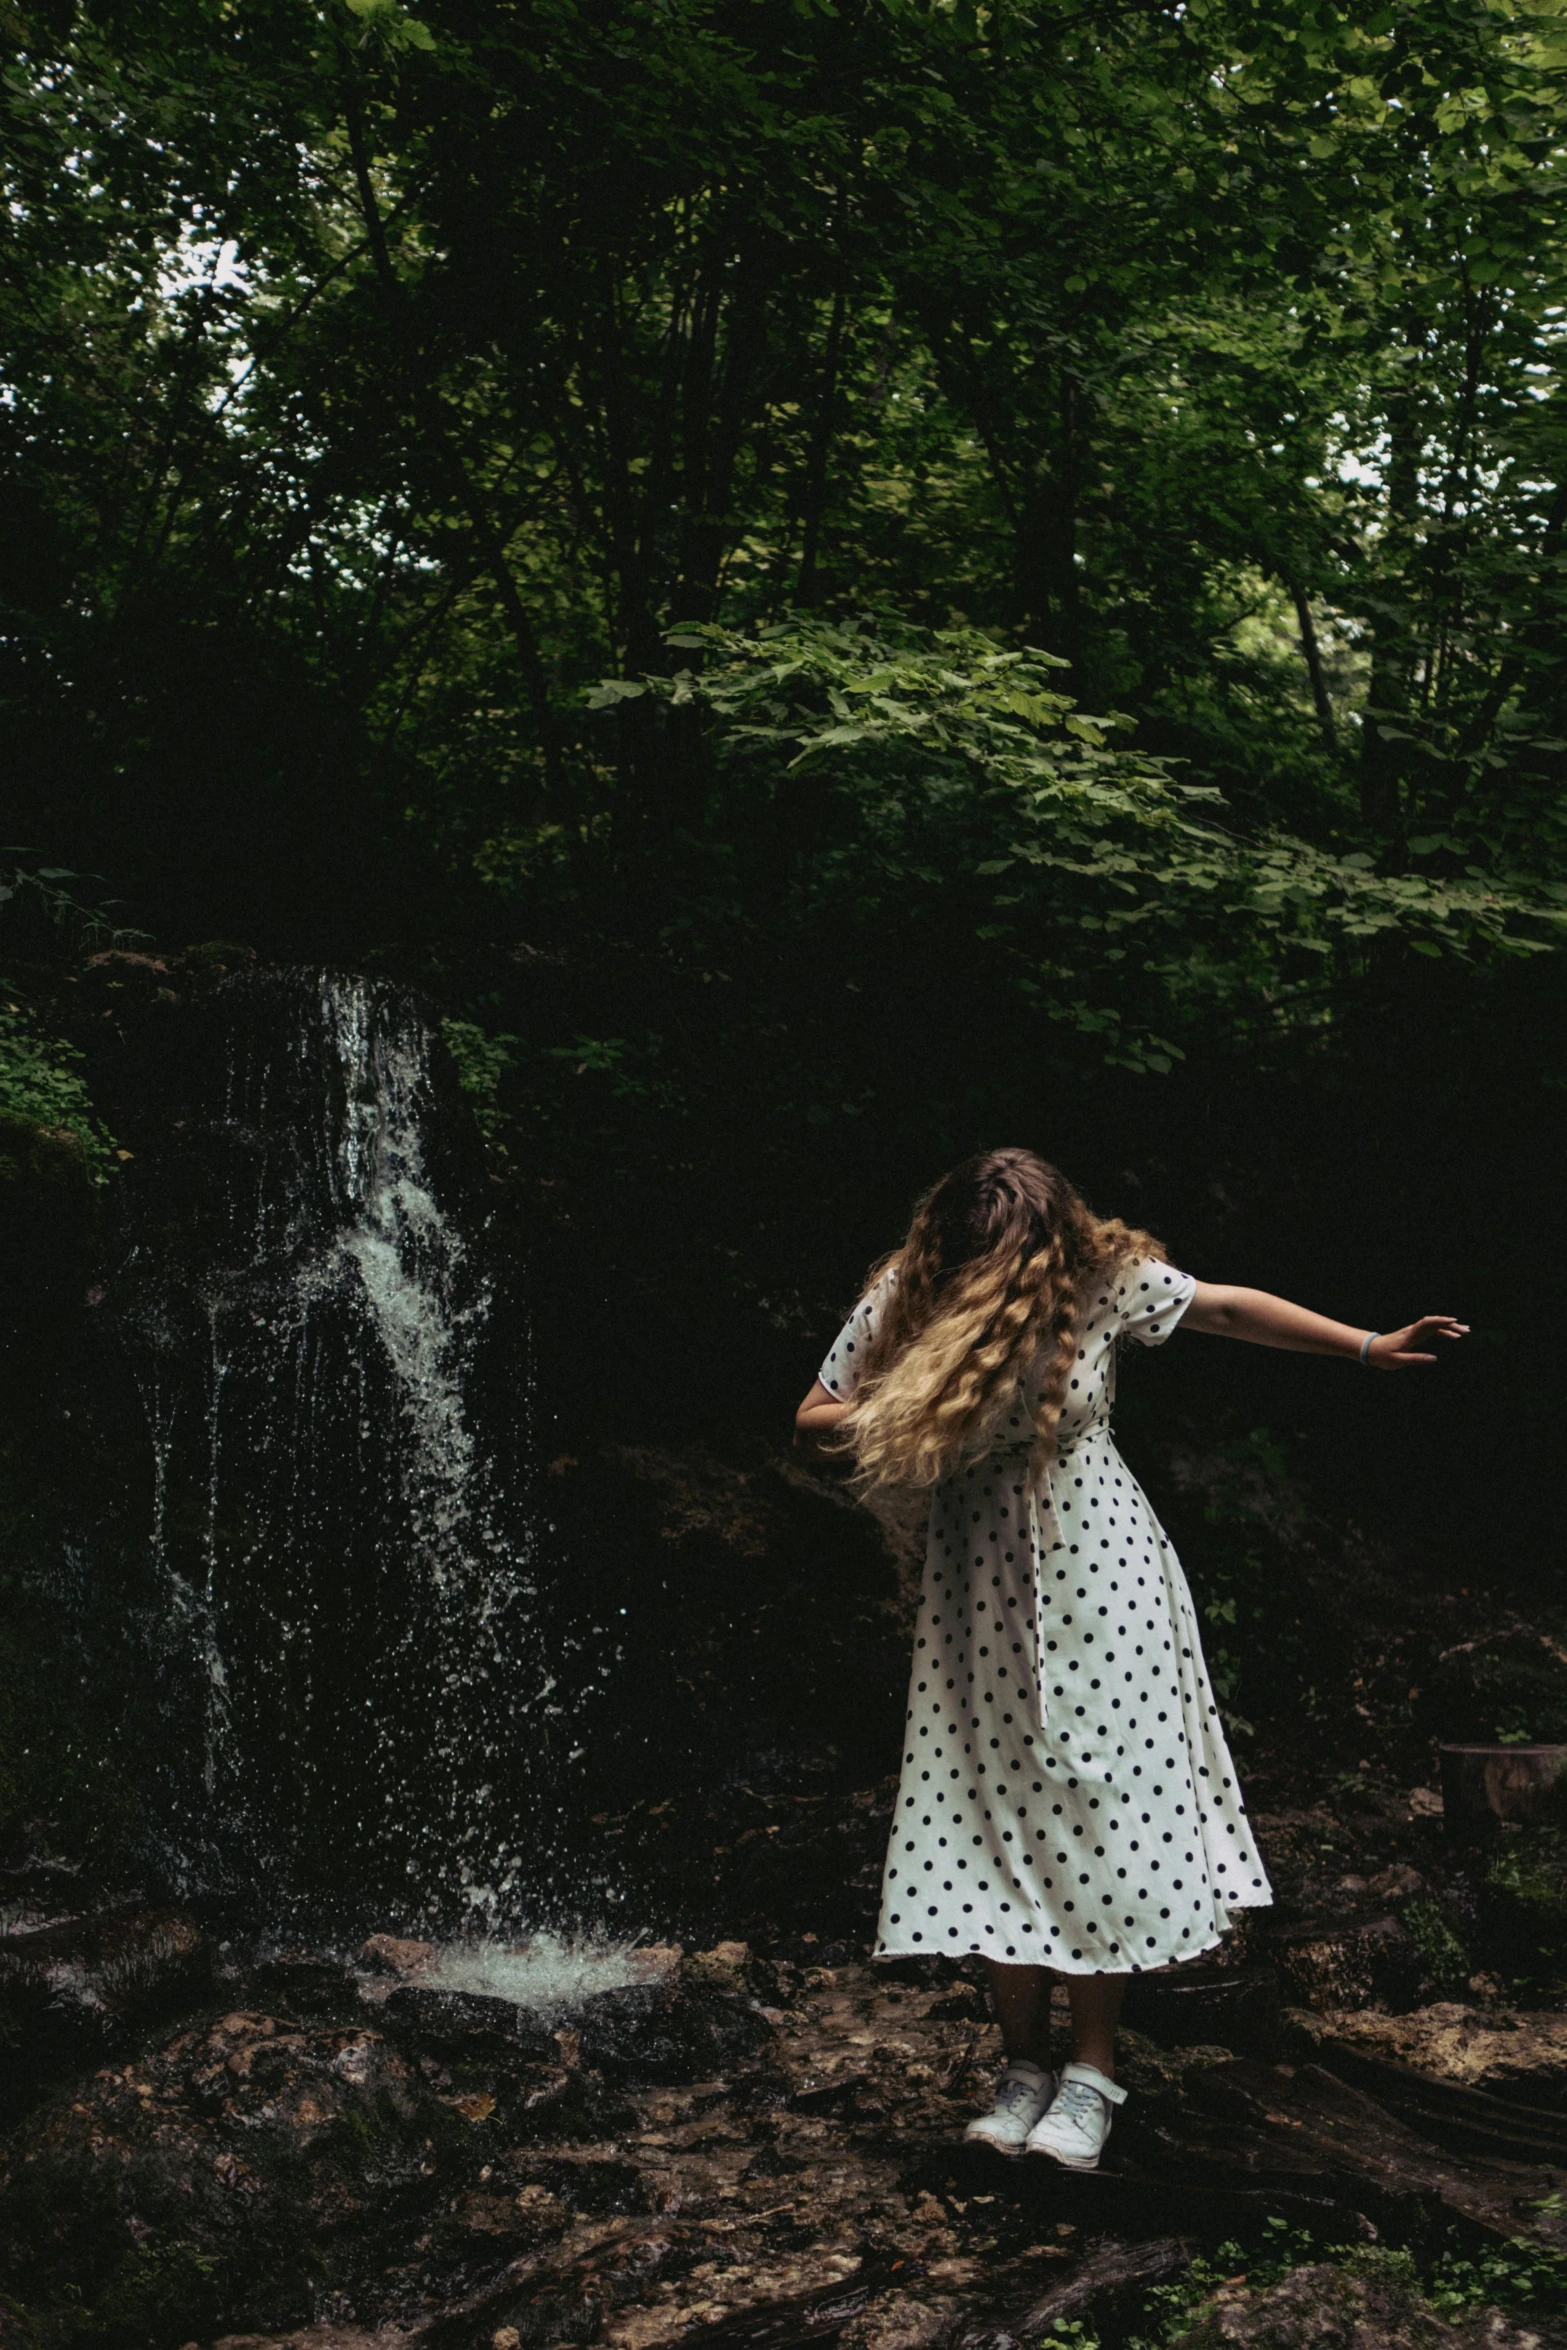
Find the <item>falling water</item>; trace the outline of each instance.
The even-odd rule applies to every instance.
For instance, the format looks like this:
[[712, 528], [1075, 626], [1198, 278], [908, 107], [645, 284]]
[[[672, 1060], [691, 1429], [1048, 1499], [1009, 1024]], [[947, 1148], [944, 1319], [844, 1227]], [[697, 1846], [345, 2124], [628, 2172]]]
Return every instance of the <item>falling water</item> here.
[[454, 1151], [460, 1113], [440, 1096], [439, 1047], [407, 991], [363, 978], [285, 972], [231, 982], [217, 993], [167, 1160], [144, 1175], [113, 1307], [142, 1401], [150, 1450], [152, 1584], [141, 1627], [157, 1683], [156, 1801], [166, 1864], [186, 1885], [223, 1888], [276, 1916], [447, 1925], [465, 1913], [497, 1925], [537, 1905], [558, 1828], [580, 1708], [558, 1685], [592, 1632], [551, 1624], [539, 1587], [525, 1320], [486, 1264], [475, 1174]]

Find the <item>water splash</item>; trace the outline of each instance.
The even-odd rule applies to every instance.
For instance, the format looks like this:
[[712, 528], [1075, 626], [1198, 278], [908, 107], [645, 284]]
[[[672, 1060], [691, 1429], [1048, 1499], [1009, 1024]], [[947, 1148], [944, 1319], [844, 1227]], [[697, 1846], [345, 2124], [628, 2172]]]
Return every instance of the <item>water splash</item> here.
[[[571, 2015], [600, 1993], [656, 1983], [679, 1961], [676, 1949], [542, 1932], [518, 1944], [492, 1939], [438, 1944], [427, 1959], [408, 1968], [403, 1978], [423, 1988], [503, 1999], [550, 2023]], [[362, 1986], [371, 1997], [383, 1997], [396, 1983], [384, 1976], [361, 1976]]]
[[377, 1923], [516, 1917], [536, 1903], [560, 1819], [568, 1746], [581, 1740], [580, 1705], [553, 1685], [573, 1647], [540, 1607], [526, 1320], [497, 1290], [474, 1205], [478, 1185], [451, 1142], [460, 1117], [439, 1095], [438, 1044], [409, 992], [365, 978], [299, 972], [245, 976], [216, 991], [177, 1144], [145, 1180], [112, 1305], [142, 1393], [151, 1448], [150, 1552], [162, 1604], [153, 1650], [165, 1738], [160, 1803], [166, 1866], [186, 1886], [220, 1887], [279, 1916], [367, 1916]]

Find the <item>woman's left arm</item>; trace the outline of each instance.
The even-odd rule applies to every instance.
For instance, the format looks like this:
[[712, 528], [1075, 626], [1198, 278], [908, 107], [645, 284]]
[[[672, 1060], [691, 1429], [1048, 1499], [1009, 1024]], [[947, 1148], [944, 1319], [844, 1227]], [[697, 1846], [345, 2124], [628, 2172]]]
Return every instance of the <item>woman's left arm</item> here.
[[1469, 1326], [1447, 1315], [1427, 1315], [1398, 1330], [1373, 1335], [1365, 1329], [1342, 1324], [1261, 1290], [1198, 1282], [1180, 1327], [1286, 1350], [1359, 1359], [1369, 1336], [1371, 1342], [1364, 1359], [1374, 1368], [1393, 1370], [1436, 1363], [1438, 1355], [1424, 1349], [1437, 1339], [1457, 1340], [1467, 1333]]
[[795, 1419], [794, 1449], [808, 1458], [823, 1460], [831, 1457], [824, 1442], [840, 1425], [850, 1409], [849, 1401], [832, 1396], [819, 1378], [799, 1407]]

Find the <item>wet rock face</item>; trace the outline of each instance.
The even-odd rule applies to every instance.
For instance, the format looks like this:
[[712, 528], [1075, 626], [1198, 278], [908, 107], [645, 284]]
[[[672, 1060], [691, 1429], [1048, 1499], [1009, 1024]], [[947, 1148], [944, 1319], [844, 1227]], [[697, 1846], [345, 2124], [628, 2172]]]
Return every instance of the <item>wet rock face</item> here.
[[213, 1952], [204, 1931], [186, 1914], [164, 1906], [124, 1903], [95, 1913], [52, 1921], [0, 1937], [0, 2034], [12, 2050], [11, 2087], [14, 2095], [55, 2065], [92, 2060], [124, 2041], [127, 2033], [197, 2003], [210, 1987]]
[[[458, 2303], [499, 2266], [531, 2262], [568, 2232], [595, 2272], [621, 2274], [617, 2229], [684, 2200], [659, 2152], [629, 2160], [616, 2141], [642, 2119], [625, 2088], [708, 2082], [707, 2105], [725, 2097], [727, 2068], [751, 2064], [767, 2113], [794, 2085], [754, 2071], [773, 2030], [745, 1989], [746, 1952], [695, 1959], [662, 1980], [585, 2002], [572, 2024], [552, 2027], [505, 2001], [403, 1986], [348, 2017], [356, 1987], [344, 1969], [297, 1952], [269, 1961], [254, 1978], [284, 1995], [291, 2013], [244, 2008], [180, 2033], [152, 2053], [97, 2077], [14, 2133], [0, 2180], [0, 2271], [24, 2307], [47, 2311], [79, 2298], [95, 2313], [147, 2305], [152, 2334], [204, 2339], [218, 2329], [285, 2329], [349, 2307], [376, 2321]], [[641, 2245], [624, 2251], [627, 2278], [659, 2262]]]
[[1377, 2262], [1357, 2272], [1326, 2264], [1301, 2267], [1264, 2292], [1247, 2291], [1243, 2284], [1222, 2290], [1178, 2340], [1178, 2350], [1218, 2350], [1229, 2344], [1245, 2350], [1483, 2350], [1556, 2350], [1567, 2341], [1567, 2328], [1550, 2321], [1521, 2321], [1489, 2307], [1475, 2312], [1459, 2323], [1449, 2323], [1426, 2303], [1396, 2262]]

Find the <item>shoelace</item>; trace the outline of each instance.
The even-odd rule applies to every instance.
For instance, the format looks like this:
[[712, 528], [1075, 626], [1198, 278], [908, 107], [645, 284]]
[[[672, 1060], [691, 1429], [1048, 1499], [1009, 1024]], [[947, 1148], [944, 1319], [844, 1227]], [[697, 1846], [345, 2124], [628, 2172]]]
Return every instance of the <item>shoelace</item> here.
[[1051, 2118], [1060, 2113], [1072, 2122], [1086, 2128], [1092, 2127], [1099, 2118], [1097, 2110], [1104, 2102], [1092, 2085], [1081, 2081], [1068, 2081], [1061, 2086], [1051, 2108]]
[[1039, 2093], [1037, 2085], [1021, 2077], [1013, 2076], [1004, 2080], [997, 2094], [995, 2111], [1010, 2114], [1024, 2103], [1036, 2101]]

